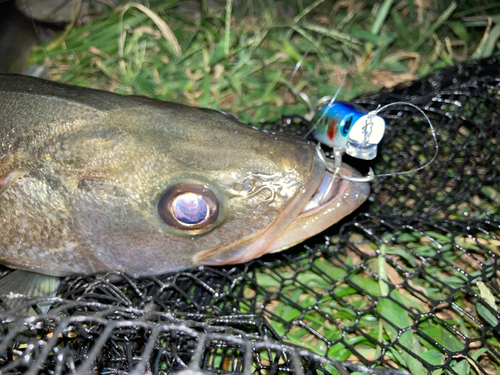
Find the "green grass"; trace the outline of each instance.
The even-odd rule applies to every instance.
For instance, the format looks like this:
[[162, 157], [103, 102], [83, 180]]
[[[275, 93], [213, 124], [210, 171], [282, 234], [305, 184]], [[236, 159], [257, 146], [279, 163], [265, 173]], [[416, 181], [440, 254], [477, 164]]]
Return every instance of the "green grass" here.
[[[244, 122], [257, 122], [276, 118], [283, 113], [306, 114], [307, 106], [296, 94], [302, 91], [314, 100], [335, 93], [346, 71], [348, 76], [338, 98], [348, 100], [361, 94], [417, 78], [458, 61], [497, 54], [500, 32], [500, 7], [484, 2], [440, 2], [434, 6], [420, 6], [434, 2], [397, 2], [392, 0], [364, 2], [294, 1], [292, 14], [283, 16], [272, 0], [243, 1], [243, 5], [235, 7], [229, 0], [215, 12], [202, 1], [203, 14], [193, 18], [179, 10], [180, 0], [150, 2], [149, 10], [126, 6], [109, 12], [85, 25], [78, 25], [64, 36], [37, 49], [31, 58], [34, 63], [47, 65], [53, 78], [62, 82], [114, 91], [118, 93], [143, 95], [190, 105], [222, 109], [236, 115]], [[474, 305], [464, 296], [458, 296], [456, 306], [444, 310], [438, 321], [434, 315], [417, 323], [418, 332], [410, 329], [398, 336], [398, 330], [412, 326], [417, 315], [426, 315], [429, 311], [416, 292], [395, 287], [403, 276], [393, 268], [396, 263], [410, 272], [420, 265], [418, 254], [427, 258], [435, 255], [438, 249], [428, 238], [449, 244], [439, 248], [441, 261], [429, 262], [426, 271], [457, 288], [463, 287], [467, 281], [461, 273], [447, 264], [459, 264], [472, 276], [475, 272], [456, 250], [458, 245], [472, 252], [480, 246], [467, 238], [452, 238], [446, 234], [434, 232], [423, 234], [405, 231], [381, 245], [368, 241], [362, 246], [372, 257], [362, 270], [359, 256], [350, 251], [337, 264], [317, 254], [312, 261], [305, 257], [303, 264], [280, 266], [255, 271], [258, 286], [249, 284], [244, 289], [245, 297], [253, 299], [278, 333], [286, 335], [287, 340], [334, 359], [359, 361], [361, 357], [378, 359], [382, 350], [370, 337], [386, 344], [396, 341], [386, 352], [384, 358], [388, 363], [416, 374], [426, 374], [424, 365], [401, 348], [406, 348], [430, 364], [443, 364], [446, 356], [423, 333], [445, 348], [460, 351], [464, 344], [445, 326], [454, 327], [468, 337], [481, 336], [478, 325], [465, 318], [460, 309], [470, 311], [485, 324], [496, 325], [496, 317], [479, 301]], [[412, 289], [436, 300], [447, 299], [452, 291], [436, 288], [431, 277], [411, 278]], [[477, 371], [465, 357], [451, 358], [450, 365], [459, 375]], [[488, 348], [478, 348], [469, 355], [492, 363], [488, 368], [493, 374], [500, 366], [488, 353]], [[492, 305], [499, 302], [487, 285], [478, 283], [472, 288]], [[492, 249], [500, 244], [478, 233], [480, 243]], [[486, 187], [482, 193], [497, 202], [499, 192]], [[498, 338], [491, 335], [486, 339], [494, 347], [499, 347]], [[375, 298], [379, 301], [368, 313], [358, 314], [372, 306]], [[241, 304], [241, 311], [249, 310], [249, 305]], [[293, 323], [303, 321], [307, 326]]]
[[[335, 93], [346, 69], [349, 75], [339, 97], [348, 100], [368, 91], [373, 91], [421, 76], [458, 60], [491, 55], [497, 47], [496, 17], [489, 28], [487, 18], [468, 13], [466, 21], [453, 15], [460, 10], [454, 2], [442, 9], [438, 7], [420, 8], [412, 2], [347, 2], [343, 5], [332, 5], [332, 1], [294, 2], [293, 16], [285, 17], [276, 10], [272, 1], [248, 1], [234, 9], [229, 2], [218, 11], [205, 10], [203, 15], [194, 18], [178, 11], [179, 0], [152, 2], [147, 15], [143, 9], [128, 6], [108, 12], [91, 23], [70, 30], [65, 37], [40, 48], [32, 57], [37, 64], [48, 63], [54, 79], [74, 84], [102, 88], [122, 93], [132, 93], [199, 106], [223, 109], [237, 115], [244, 121], [256, 122], [274, 117], [283, 112], [305, 113], [306, 105], [293, 94], [302, 91], [314, 99]], [[291, 81], [293, 70], [300, 61], [300, 68]]]

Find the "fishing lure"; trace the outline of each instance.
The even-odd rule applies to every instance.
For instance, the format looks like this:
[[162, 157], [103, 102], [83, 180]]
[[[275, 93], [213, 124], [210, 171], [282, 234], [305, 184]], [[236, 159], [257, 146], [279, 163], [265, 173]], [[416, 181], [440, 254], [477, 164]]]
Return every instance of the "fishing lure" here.
[[[380, 177], [411, 173], [424, 168], [434, 161], [438, 152], [438, 146], [436, 134], [430, 120], [423, 110], [411, 103], [405, 102], [397, 102], [388, 104], [373, 111], [369, 112], [354, 104], [345, 102], [334, 102], [336, 96], [322, 98], [316, 105], [319, 110], [315, 111], [307, 97], [301, 96], [309, 104], [310, 112], [305, 118], [309, 120], [317, 118], [312, 127], [305, 137], [312, 133], [314, 137], [318, 142], [316, 148], [317, 153], [327, 169], [333, 176], [319, 201], [323, 201], [333, 187], [335, 176], [354, 182], [369, 182], [376, 177]], [[342, 172], [342, 158], [344, 153], [360, 159], [369, 160], [376, 158], [378, 144], [382, 140], [385, 130], [385, 120], [377, 114], [388, 107], [401, 104], [411, 106], [420, 112], [429, 124], [435, 144], [435, 152], [431, 160], [421, 167], [407, 171], [375, 175], [370, 167], [368, 176], [362, 177], [345, 176]], [[320, 144], [328, 145], [332, 148], [334, 157], [333, 164], [327, 160]]]
[[314, 123], [313, 127], [306, 133], [305, 137], [312, 133], [314, 138], [318, 141], [317, 151], [322, 159], [326, 163], [320, 144], [324, 144], [332, 148], [334, 156], [334, 165], [331, 172], [338, 174], [345, 179], [360, 182], [369, 182], [375, 177], [371, 167], [367, 177], [353, 177], [343, 175], [341, 171], [342, 157], [344, 153], [356, 158], [367, 160], [373, 160], [377, 154], [377, 146], [383, 137], [385, 129], [385, 120], [374, 111], [370, 112], [355, 104], [341, 101], [334, 101], [340, 90], [332, 97], [327, 96], [321, 99], [314, 105], [304, 93], [299, 94], [308, 105], [310, 110], [305, 118]]
[[[338, 174], [341, 178], [353, 181], [368, 182], [376, 177], [380, 177], [411, 173], [423, 169], [434, 161], [438, 152], [438, 144], [436, 134], [431, 121], [422, 109], [410, 102], [397, 102], [391, 103], [370, 112], [355, 104], [341, 101], [335, 102], [335, 97], [326, 97], [319, 100], [315, 107], [320, 109], [315, 111], [307, 99], [311, 111], [305, 118], [309, 120], [316, 118], [312, 127], [305, 137], [312, 133], [314, 138], [318, 141], [317, 150], [330, 172]], [[358, 177], [344, 176], [341, 171], [342, 157], [344, 153], [356, 158], [367, 160], [373, 160], [377, 155], [377, 148], [384, 135], [385, 129], [385, 120], [377, 114], [386, 108], [397, 105], [404, 105], [412, 107], [419, 111], [427, 121], [431, 130], [435, 145], [435, 151], [433, 156], [424, 166], [407, 171], [375, 175], [370, 167], [368, 176]], [[329, 168], [320, 144], [324, 144], [332, 148], [334, 157], [334, 166]]]
[[318, 112], [319, 118], [317, 126], [313, 131], [314, 138], [318, 141], [333, 148], [344, 150], [349, 156], [367, 160], [373, 160], [377, 155], [377, 147], [384, 134], [385, 128], [385, 120], [381, 117], [377, 115], [371, 115], [360, 106], [350, 103], [339, 101], [324, 105]]
[[335, 102], [333, 97], [324, 97], [316, 104], [316, 108], [320, 108], [314, 116], [311, 112], [311, 117], [317, 118], [312, 129], [308, 134], [312, 132], [313, 136], [318, 142], [331, 147], [334, 155], [334, 165], [333, 170], [343, 178], [354, 181], [363, 182], [371, 181], [374, 177], [374, 172], [370, 169], [368, 176], [364, 177], [358, 177], [344, 176], [341, 171], [342, 157], [344, 153], [356, 158], [367, 160], [371, 160], [375, 158], [377, 154], [377, 146], [383, 137], [385, 129], [385, 120], [372, 112], [367, 112], [361, 107], [352, 103], [340, 101]]

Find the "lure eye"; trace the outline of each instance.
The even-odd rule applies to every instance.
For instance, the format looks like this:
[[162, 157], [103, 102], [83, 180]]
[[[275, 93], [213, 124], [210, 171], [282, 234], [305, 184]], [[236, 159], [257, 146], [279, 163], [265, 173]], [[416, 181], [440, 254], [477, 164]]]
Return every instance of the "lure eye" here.
[[207, 230], [215, 223], [218, 215], [218, 204], [216, 196], [210, 189], [203, 185], [195, 182], [189, 182], [176, 185], [167, 190], [158, 203], [158, 213], [162, 221], [167, 225], [175, 229], [183, 231], [192, 234]]
[[351, 128], [353, 120], [353, 116], [351, 115], [349, 115], [348, 119], [342, 124], [340, 128], [342, 136], [346, 137], [348, 134]]

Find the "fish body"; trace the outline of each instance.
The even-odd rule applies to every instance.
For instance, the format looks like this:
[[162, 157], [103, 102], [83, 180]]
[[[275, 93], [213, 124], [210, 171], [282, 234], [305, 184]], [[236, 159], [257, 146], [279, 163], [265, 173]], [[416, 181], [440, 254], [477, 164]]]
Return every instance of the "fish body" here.
[[331, 147], [343, 150], [348, 154], [354, 157], [371, 160], [377, 156], [377, 146], [383, 136], [385, 128], [385, 122], [382, 117], [375, 115], [370, 115], [361, 107], [355, 104], [341, 101], [336, 101], [324, 105], [318, 112], [316, 116], [320, 120], [313, 133], [314, 138], [320, 142]]
[[[0, 263], [18, 269], [45, 275], [60, 276], [121, 271], [136, 276], [157, 274], [202, 264], [228, 264], [244, 262], [270, 252], [283, 250], [321, 231], [351, 212], [367, 199], [369, 185], [337, 179], [326, 197], [320, 190], [332, 179], [313, 144], [292, 136], [265, 133], [228, 117], [186, 106], [143, 97], [127, 96], [15, 75], [0, 75]], [[358, 175], [351, 167], [343, 166], [344, 175]]]

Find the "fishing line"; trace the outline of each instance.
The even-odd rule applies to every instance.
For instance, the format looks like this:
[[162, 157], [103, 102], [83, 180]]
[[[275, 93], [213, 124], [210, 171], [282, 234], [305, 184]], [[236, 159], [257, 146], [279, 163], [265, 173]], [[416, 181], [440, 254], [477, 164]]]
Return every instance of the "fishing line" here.
[[400, 172], [396, 172], [384, 174], [378, 174], [373, 177], [384, 177], [398, 175], [413, 173], [423, 169], [432, 163], [436, 158], [438, 154], [439, 149], [437, 137], [434, 127], [431, 121], [425, 112], [419, 107], [414, 104], [407, 102], [399, 101], [382, 106], [373, 111], [369, 112], [368, 117], [370, 120], [380, 112], [389, 107], [401, 104], [402, 105], [407, 105], [416, 109], [421, 113], [428, 123], [431, 130], [431, 133], [435, 143], [435, 150], [434, 154], [430, 160], [422, 166], [406, 171]]
[[[352, 46], [349, 51], [348, 61], [346, 70], [343, 76], [340, 84], [336, 92], [333, 97], [330, 96], [326, 96], [322, 98], [313, 105], [308, 95], [301, 91], [298, 94], [294, 92], [294, 94], [299, 96], [307, 104], [309, 109], [309, 113], [305, 116], [306, 120], [310, 121], [314, 116], [318, 107], [326, 100], [330, 101], [330, 104], [334, 102], [339, 94], [345, 82], [346, 78], [348, 74], [349, 67], [352, 59]], [[311, 45], [305, 52], [301, 58], [296, 64], [292, 73], [289, 80], [290, 84], [300, 68], [303, 62], [307, 56], [314, 46], [315, 45]], [[320, 118], [317, 122], [304, 136], [306, 139], [316, 127], [319, 122], [323, 118]], [[283, 96], [284, 100], [290, 90], [290, 86], [287, 85]], [[318, 39], [318, 43], [321, 43], [323, 36], [322, 34]]]
[[[305, 52], [301, 58], [296, 64], [289, 79], [290, 85], [287, 84], [285, 91], [283, 95], [283, 104], [282, 109], [285, 103], [286, 97], [286, 96], [290, 90], [292, 90], [295, 96], [299, 96], [305, 101], [309, 108], [309, 115], [313, 110], [314, 112], [314, 108], [309, 98], [305, 93], [301, 92], [297, 94], [294, 90], [290, 88], [293, 79], [297, 73], [305, 59], [314, 46], [312, 43]], [[324, 36], [320, 36], [319, 40], [318, 38], [318, 43], [320, 43], [323, 37]]]
[[[311, 50], [313, 46], [312, 44], [306, 51], [302, 57], [296, 64], [292, 73], [289, 80], [291, 85], [293, 79], [297, 73], [302, 64], [302, 63], [307, 56], [308, 54]], [[290, 90], [290, 86], [288, 84], [283, 95], [284, 102], [286, 100], [286, 96]], [[299, 95], [301, 94], [300, 92]]]

